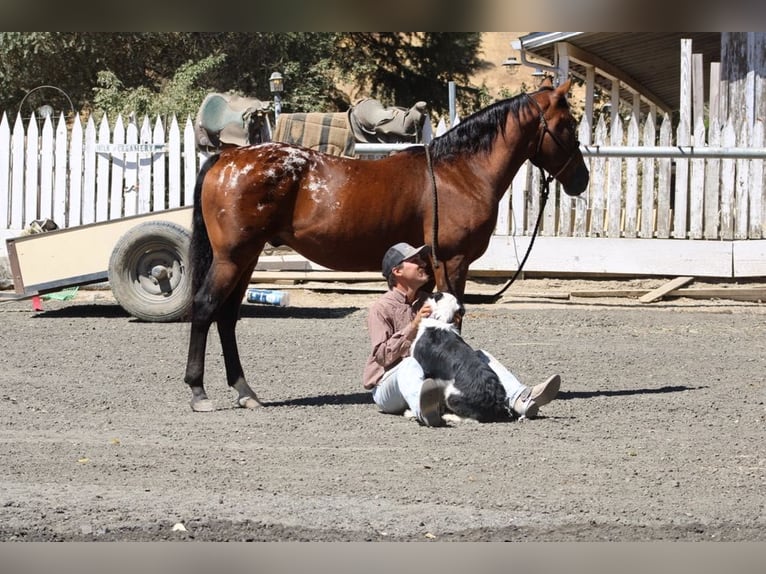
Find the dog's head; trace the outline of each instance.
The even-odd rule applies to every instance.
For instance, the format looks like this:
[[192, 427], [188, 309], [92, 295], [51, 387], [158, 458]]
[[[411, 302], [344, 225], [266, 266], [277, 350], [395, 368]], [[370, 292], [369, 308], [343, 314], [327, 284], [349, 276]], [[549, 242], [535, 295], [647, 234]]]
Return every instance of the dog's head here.
[[459, 322], [465, 311], [464, 306], [459, 302], [455, 296], [450, 293], [436, 291], [424, 302], [431, 307], [432, 312], [429, 318], [447, 323]]

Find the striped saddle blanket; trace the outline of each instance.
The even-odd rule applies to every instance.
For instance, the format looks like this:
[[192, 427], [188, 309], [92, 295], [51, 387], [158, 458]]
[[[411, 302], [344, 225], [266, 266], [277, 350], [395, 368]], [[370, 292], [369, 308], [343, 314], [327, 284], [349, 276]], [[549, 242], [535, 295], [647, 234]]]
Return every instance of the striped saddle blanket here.
[[279, 115], [272, 140], [297, 145], [334, 155], [353, 157], [355, 148], [354, 136], [349, 126], [346, 113], [287, 113]]

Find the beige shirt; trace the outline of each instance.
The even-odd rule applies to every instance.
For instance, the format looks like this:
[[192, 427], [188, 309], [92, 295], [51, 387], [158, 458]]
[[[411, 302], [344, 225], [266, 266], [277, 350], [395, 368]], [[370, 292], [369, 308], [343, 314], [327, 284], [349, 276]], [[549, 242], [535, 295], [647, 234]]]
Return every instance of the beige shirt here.
[[367, 360], [363, 375], [363, 384], [366, 389], [372, 389], [377, 385], [385, 372], [396, 365], [405, 357], [409, 355], [412, 342], [417, 334], [417, 330], [411, 326], [417, 312], [429, 294], [422, 291], [413, 303], [409, 304], [406, 299], [405, 294], [397, 289], [391, 289], [374, 302], [369, 309], [367, 323], [371, 344], [371, 353]]

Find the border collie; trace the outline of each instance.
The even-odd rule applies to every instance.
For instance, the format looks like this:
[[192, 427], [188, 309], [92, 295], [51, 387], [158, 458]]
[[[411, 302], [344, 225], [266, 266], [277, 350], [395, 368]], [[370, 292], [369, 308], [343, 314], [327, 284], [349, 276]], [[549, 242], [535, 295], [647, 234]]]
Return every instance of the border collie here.
[[425, 377], [437, 380], [445, 389], [445, 406], [457, 416], [481, 422], [487, 422], [511, 419], [512, 415], [507, 406], [506, 392], [497, 375], [490, 367], [484, 354], [472, 348], [461, 336], [455, 324], [455, 319], [463, 316], [464, 308], [451, 293], [435, 292], [423, 304], [431, 306], [432, 315], [421, 320], [417, 334], [410, 352], [423, 368]]

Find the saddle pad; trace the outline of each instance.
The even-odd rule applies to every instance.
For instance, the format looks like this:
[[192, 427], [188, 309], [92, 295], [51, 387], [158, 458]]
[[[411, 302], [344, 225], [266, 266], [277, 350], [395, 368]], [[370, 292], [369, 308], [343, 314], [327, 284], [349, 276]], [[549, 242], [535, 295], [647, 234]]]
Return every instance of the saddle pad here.
[[297, 145], [334, 155], [353, 157], [355, 148], [354, 137], [349, 127], [345, 113], [293, 113], [293, 114], [279, 114], [273, 138], [276, 141]]

